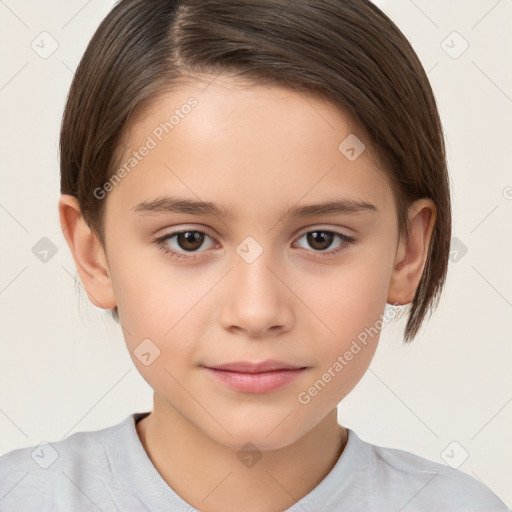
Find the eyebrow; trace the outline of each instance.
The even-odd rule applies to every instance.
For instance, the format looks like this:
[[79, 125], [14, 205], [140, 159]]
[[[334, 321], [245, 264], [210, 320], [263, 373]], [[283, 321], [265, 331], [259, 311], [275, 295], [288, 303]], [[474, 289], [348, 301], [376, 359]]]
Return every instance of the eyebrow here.
[[[235, 217], [234, 211], [230, 208], [225, 207], [211, 202], [197, 201], [188, 199], [169, 197], [163, 197], [148, 201], [144, 201], [138, 204], [131, 209], [138, 213], [147, 214], [170, 213], [179, 213], [193, 215], [208, 215], [233, 220]], [[337, 199], [315, 204], [300, 206], [294, 205], [289, 207], [282, 211], [279, 218], [292, 217], [311, 217], [324, 215], [355, 214], [365, 212], [375, 212], [379, 209], [374, 205], [365, 201], [356, 199]]]

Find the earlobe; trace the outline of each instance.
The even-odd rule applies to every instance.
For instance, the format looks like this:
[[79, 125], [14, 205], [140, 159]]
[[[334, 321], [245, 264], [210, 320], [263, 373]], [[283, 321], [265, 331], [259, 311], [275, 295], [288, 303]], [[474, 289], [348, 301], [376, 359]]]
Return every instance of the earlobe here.
[[90, 300], [95, 306], [105, 309], [113, 309], [116, 304], [106, 256], [103, 247], [95, 234], [89, 227], [83, 218], [77, 198], [63, 193], [59, 200], [59, 217], [62, 231], [73, 256], [79, 276]]
[[401, 239], [398, 245], [388, 292], [387, 302], [391, 304], [398, 304], [403, 305], [412, 302], [417, 288], [421, 279], [428, 255], [431, 238], [436, 219], [437, 211], [435, 204], [429, 199], [420, 199], [412, 204], [409, 208], [408, 216], [409, 220], [408, 226], [409, 240]]

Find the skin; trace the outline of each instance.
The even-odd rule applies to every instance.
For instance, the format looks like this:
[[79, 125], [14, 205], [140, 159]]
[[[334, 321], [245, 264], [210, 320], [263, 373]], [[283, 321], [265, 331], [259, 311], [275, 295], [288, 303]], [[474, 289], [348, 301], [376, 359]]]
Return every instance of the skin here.
[[[374, 336], [308, 404], [299, 403], [298, 394], [310, 388], [349, 347], [361, 332], [377, 323], [387, 304], [405, 304], [411, 301], [423, 271], [436, 214], [435, 203], [425, 198], [409, 207], [409, 243], [399, 239], [394, 196], [384, 175], [377, 170], [367, 150], [350, 162], [337, 147], [354, 129], [340, 110], [319, 98], [273, 87], [246, 84], [221, 76], [205, 88], [205, 81], [188, 82], [162, 96], [130, 125], [126, 159], [168, 115], [194, 95], [199, 104], [105, 197], [105, 248], [84, 221], [76, 198], [64, 194], [59, 201], [60, 222], [88, 296], [97, 307], [112, 308], [117, 305], [126, 343], [136, 367], [154, 390], [154, 410], [136, 426], [141, 442], [163, 479], [184, 499], [197, 509], [211, 511], [274, 511], [286, 509], [309, 492], [329, 473], [345, 447], [348, 432], [337, 423], [336, 407], [364, 375], [375, 352], [379, 336]], [[294, 381], [271, 393], [259, 394], [238, 392], [211, 378], [203, 366], [243, 360], [255, 362], [274, 359], [307, 368]], [[194, 200], [211, 201], [233, 210], [234, 218], [171, 212], [134, 212], [136, 204], [171, 195]], [[312, 204], [339, 198], [355, 198], [373, 204], [378, 210], [300, 218], [280, 217], [280, 212], [288, 206]], [[156, 245], [155, 238], [182, 230], [203, 229], [209, 235], [196, 245], [195, 259], [175, 259]], [[356, 239], [351, 245], [337, 239], [314, 246], [305, 234], [315, 231], [339, 232]], [[146, 367], [133, 352], [148, 337], [160, 349], [160, 356]], [[249, 264], [235, 250], [250, 235], [264, 251]], [[253, 466], [246, 467], [237, 456], [241, 447], [250, 441], [263, 457]], [[166, 240], [169, 248], [188, 254], [176, 237]], [[321, 255], [340, 248], [337, 254]]]

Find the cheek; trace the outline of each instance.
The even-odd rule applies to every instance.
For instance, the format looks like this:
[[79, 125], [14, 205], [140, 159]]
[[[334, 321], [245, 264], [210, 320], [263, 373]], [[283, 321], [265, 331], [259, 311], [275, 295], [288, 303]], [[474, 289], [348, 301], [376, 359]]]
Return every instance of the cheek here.
[[149, 261], [141, 255], [133, 260], [121, 257], [115, 260], [115, 272], [111, 274], [125, 343], [132, 359], [139, 372], [149, 385], [164, 396], [180, 397], [183, 392], [177, 382], [181, 382], [183, 370], [190, 366], [194, 348], [189, 341], [194, 338], [193, 326], [187, 322], [189, 312], [198, 299], [178, 274], [166, 274], [161, 265], [155, 265], [154, 257]]
[[383, 312], [386, 302], [392, 263], [390, 256], [385, 257], [386, 251], [368, 250], [352, 254], [338, 264], [316, 270], [314, 274], [305, 272], [298, 273], [295, 279], [294, 290], [310, 311], [308, 313], [309, 323], [324, 340], [332, 339], [333, 343], [328, 343], [326, 347], [336, 346], [341, 349], [340, 343], [345, 343], [356, 337], [361, 331], [374, 325]]
[[194, 357], [195, 346], [193, 341], [200, 338], [204, 319], [210, 317], [204, 306], [210, 297], [209, 293], [218, 280], [218, 274], [203, 272], [199, 275], [197, 269], [183, 267], [179, 268], [166, 261], [167, 256], [156, 249], [138, 250], [135, 247], [133, 251], [125, 251], [112, 254], [112, 271], [111, 276], [126, 344], [132, 355], [143, 340], [150, 339], [160, 351], [160, 357], [151, 366], [151, 370], [137, 364], [144, 375], [152, 372], [165, 362], [166, 367], [178, 368], [185, 367]]
[[130, 242], [130, 236], [126, 236], [127, 241], [120, 251], [120, 245], [114, 247], [110, 258], [112, 282], [120, 316], [124, 321], [123, 327], [129, 328], [147, 329], [160, 336], [169, 330], [176, 321], [176, 317], [184, 316], [186, 310], [187, 296], [191, 294], [185, 274], [173, 270], [171, 263], [166, 264], [166, 255], [151, 243], [143, 244], [139, 242]]
[[378, 257], [387, 251], [368, 251], [329, 269], [314, 279], [304, 278], [298, 285], [298, 295], [308, 299], [304, 301], [313, 313], [308, 312], [305, 327], [309, 329], [310, 336], [319, 340], [315, 345], [317, 368], [310, 381], [318, 389], [311, 389], [311, 395], [319, 397], [316, 403], [329, 403], [333, 406], [351, 390], [366, 371], [374, 355], [382, 327], [392, 261], [389, 253], [387, 257]]

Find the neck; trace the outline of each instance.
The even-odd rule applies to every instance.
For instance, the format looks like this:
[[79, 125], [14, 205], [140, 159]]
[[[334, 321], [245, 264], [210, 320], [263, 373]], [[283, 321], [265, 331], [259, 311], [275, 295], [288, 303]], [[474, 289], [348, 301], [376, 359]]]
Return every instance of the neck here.
[[249, 454], [245, 464], [240, 460], [238, 451], [220, 444], [204, 434], [200, 429], [190, 423], [155, 394], [155, 406], [153, 412], [137, 424], [137, 432], [150, 459], [162, 477], [179, 496], [195, 508], [212, 512], [226, 512], [243, 510], [248, 512], [281, 511], [290, 507], [316, 487], [333, 468], [347, 443], [347, 431], [337, 423], [337, 410], [333, 410], [304, 436], [291, 445], [278, 449], [252, 455], [258, 458], [256, 464]]

